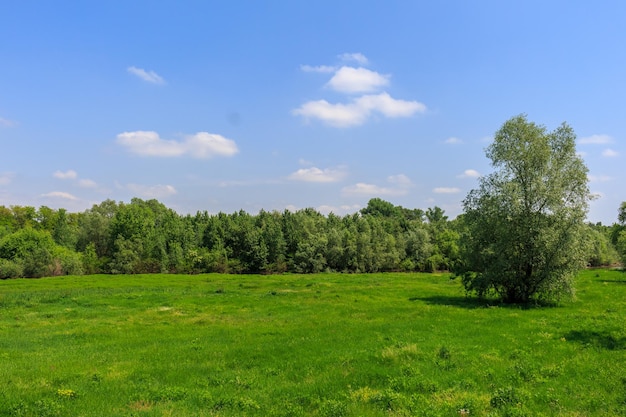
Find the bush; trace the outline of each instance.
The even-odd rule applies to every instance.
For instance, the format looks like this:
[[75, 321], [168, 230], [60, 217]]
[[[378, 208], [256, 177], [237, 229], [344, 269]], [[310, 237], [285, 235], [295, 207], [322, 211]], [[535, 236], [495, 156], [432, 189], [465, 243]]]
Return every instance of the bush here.
[[18, 278], [23, 276], [23, 268], [21, 263], [14, 261], [6, 259], [0, 259], [0, 279]]
[[59, 268], [55, 268], [55, 273], [50, 275], [83, 275], [83, 264], [82, 257], [80, 254], [61, 246], [56, 246], [54, 253], [54, 264], [58, 264]]

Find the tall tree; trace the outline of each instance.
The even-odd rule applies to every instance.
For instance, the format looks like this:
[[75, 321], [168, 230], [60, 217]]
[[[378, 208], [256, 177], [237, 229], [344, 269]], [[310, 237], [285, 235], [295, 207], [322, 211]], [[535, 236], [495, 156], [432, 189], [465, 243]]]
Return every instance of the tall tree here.
[[618, 221], [622, 226], [626, 226], [626, 201], [624, 202], [622, 202], [618, 211]]
[[479, 188], [471, 191], [464, 201], [466, 232], [461, 240], [465, 258], [457, 272], [461, 272], [466, 289], [481, 296], [494, 292], [506, 302], [527, 302], [533, 299], [555, 299], [573, 292], [572, 277], [585, 263], [585, 241], [581, 238], [590, 195], [587, 183], [587, 168], [575, 150], [575, 131], [565, 123], [552, 132], [547, 132], [545, 127], [529, 122], [524, 114], [506, 121], [494, 137], [494, 141], [487, 149], [486, 153], [496, 171], [481, 178]]
[[618, 219], [619, 225], [614, 225], [613, 236], [613, 241], [621, 257], [623, 266], [626, 266], [626, 202], [622, 202], [618, 210]]

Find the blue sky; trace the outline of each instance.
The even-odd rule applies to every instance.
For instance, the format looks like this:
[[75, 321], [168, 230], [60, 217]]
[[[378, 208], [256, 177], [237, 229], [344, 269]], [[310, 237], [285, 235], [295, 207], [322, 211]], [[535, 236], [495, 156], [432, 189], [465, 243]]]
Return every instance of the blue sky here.
[[588, 220], [615, 223], [620, 202], [625, 201], [626, 113], [626, 3], [619, 1], [302, 1], [2, 1], [0, 26], [0, 205], [31, 205], [82, 211], [106, 199], [128, 202], [132, 197], [155, 198], [180, 213], [279, 210], [311, 207], [340, 215], [357, 211], [375, 196], [409, 208], [442, 207], [451, 218], [462, 212], [462, 199], [478, 184], [477, 177], [492, 171], [484, 150], [493, 135], [508, 118], [522, 113], [551, 130], [566, 121], [579, 137], [577, 148], [590, 170], [590, 189], [598, 196], [591, 204]]

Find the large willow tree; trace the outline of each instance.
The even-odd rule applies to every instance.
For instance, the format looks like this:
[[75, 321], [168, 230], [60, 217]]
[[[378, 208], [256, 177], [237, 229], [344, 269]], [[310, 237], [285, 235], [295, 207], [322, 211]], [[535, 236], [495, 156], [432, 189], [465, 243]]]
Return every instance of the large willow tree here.
[[573, 294], [572, 279], [585, 262], [585, 241], [581, 238], [590, 197], [586, 166], [576, 152], [574, 130], [565, 123], [550, 133], [544, 127], [528, 121], [524, 114], [508, 120], [496, 133], [493, 142], [486, 150], [487, 157], [491, 159], [494, 172], [481, 178], [479, 187], [471, 191], [464, 201], [464, 218], [467, 228], [462, 241], [464, 260], [460, 269], [466, 290], [479, 296], [496, 295], [506, 302], [523, 303], [538, 299], [553, 300]]

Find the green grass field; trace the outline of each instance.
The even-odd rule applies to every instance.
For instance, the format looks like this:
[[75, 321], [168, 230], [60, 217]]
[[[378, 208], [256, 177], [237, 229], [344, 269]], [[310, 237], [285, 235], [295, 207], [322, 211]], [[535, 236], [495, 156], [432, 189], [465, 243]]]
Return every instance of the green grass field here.
[[458, 281], [450, 281], [447, 275], [413, 274], [243, 276], [221, 275], [168, 275], [92, 276], [0, 281], [0, 416], [459, 416], [626, 416], [626, 273], [600, 270], [582, 272], [577, 281], [577, 301], [554, 307], [532, 308], [490, 305], [466, 298]]

